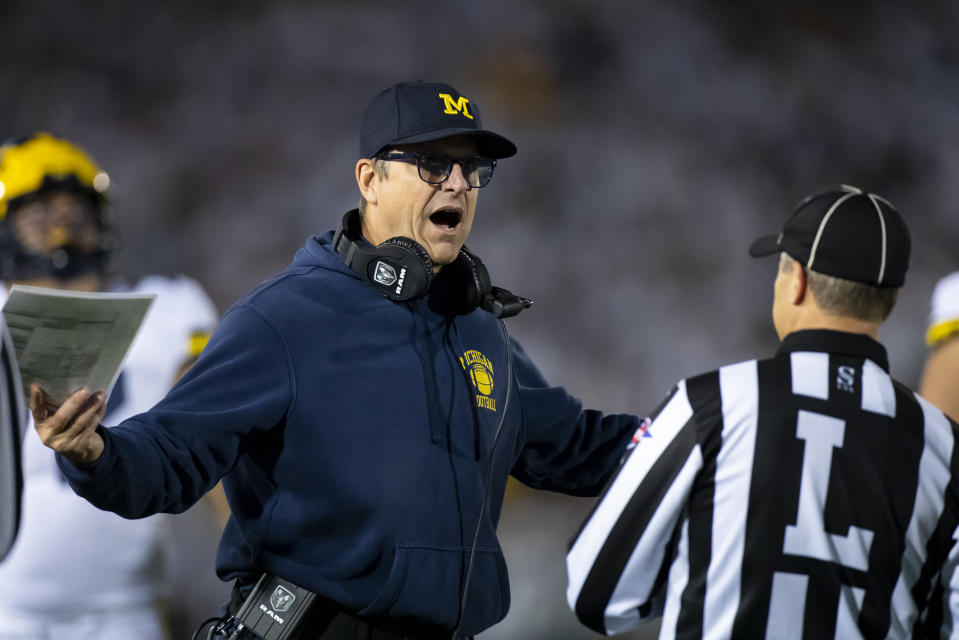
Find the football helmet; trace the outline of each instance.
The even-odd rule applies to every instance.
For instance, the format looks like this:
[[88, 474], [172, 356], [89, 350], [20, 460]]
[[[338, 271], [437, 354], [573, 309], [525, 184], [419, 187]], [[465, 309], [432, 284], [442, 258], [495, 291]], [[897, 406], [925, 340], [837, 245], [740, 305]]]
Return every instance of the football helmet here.
[[[8, 281], [51, 276], [62, 280], [92, 273], [106, 274], [111, 257], [117, 246], [116, 232], [108, 218], [106, 208], [110, 177], [82, 149], [65, 140], [40, 131], [28, 138], [6, 143], [0, 146], [0, 279]], [[76, 194], [89, 201], [96, 228], [96, 239], [93, 247], [82, 247], [68, 234], [60, 233], [49, 250], [40, 252], [25, 246], [13, 221], [20, 209], [60, 193]]]

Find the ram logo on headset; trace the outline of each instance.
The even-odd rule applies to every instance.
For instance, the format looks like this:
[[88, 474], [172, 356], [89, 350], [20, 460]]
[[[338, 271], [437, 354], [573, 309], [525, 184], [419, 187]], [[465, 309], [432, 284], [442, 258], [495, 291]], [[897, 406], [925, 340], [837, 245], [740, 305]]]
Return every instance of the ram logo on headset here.
[[377, 282], [386, 286], [392, 286], [397, 280], [395, 269], [390, 265], [382, 261], [378, 261], [375, 266], [374, 280]]

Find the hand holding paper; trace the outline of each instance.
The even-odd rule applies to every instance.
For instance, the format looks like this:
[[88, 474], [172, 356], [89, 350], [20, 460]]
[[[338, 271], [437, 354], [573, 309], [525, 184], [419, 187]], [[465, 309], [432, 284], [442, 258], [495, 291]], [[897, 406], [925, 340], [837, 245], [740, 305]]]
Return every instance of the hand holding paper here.
[[91, 393], [88, 389], [84, 388], [71, 395], [55, 412], [51, 407], [43, 391], [38, 384], [34, 383], [31, 388], [31, 392], [29, 406], [34, 418], [35, 427], [42, 442], [47, 446], [60, 453], [73, 463], [89, 463], [98, 459], [104, 448], [103, 438], [96, 432], [106, 410], [106, 401], [104, 392]]

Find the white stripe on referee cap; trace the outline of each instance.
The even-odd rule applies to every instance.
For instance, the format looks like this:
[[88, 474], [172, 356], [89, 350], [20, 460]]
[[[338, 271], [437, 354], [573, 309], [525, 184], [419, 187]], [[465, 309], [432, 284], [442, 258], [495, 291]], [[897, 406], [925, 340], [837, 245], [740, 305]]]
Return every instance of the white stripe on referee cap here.
[[[869, 193], [868, 196], [875, 208], [879, 217], [882, 236], [882, 254], [877, 284], [881, 284], [884, 276], [887, 253], [887, 236], [885, 220], [876, 196], [873, 194]], [[890, 203], [886, 202], [887, 206]]]
[[847, 185], [841, 185], [841, 189], [847, 193], [835, 201], [824, 216], [820, 224], [812, 246], [809, 258], [806, 265], [806, 269], [812, 269], [815, 257], [822, 234], [827, 223], [832, 215], [844, 201], [855, 195], [864, 193], [857, 188]]

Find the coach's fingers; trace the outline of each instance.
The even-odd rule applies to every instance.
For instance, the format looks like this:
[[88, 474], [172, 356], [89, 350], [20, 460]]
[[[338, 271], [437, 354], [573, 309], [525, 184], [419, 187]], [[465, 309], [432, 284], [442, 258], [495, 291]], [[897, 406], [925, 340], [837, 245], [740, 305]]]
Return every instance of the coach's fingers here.
[[44, 444], [65, 456], [73, 462], [91, 462], [97, 459], [103, 450], [103, 441], [96, 430], [105, 411], [105, 395], [101, 392], [92, 395], [89, 390], [84, 388], [72, 395], [51, 415], [39, 398], [31, 402], [37, 414], [42, 416], [46, 410], [46, 418], [35, 422], [35, 427], [40, 438]]
[[95, 430], [99, 425], [106, 409], [105, 395], [101, 390], [88, 397], [88, 398], [62, 432], [63, 436], [70, 439], [77, 439], [83, 437], [84, 433], [91, 430]]
[[76, 392], [71, 396], [58, 408], [52, 409], [47, 401], [46, 395], [41, 389], [34, 387], [31, 396], [31, 409], [34, 415], [35, 428], [46, 446], [53, 446], [52, 440], [58, 436], [70, 426], [77, 414], [90, 398], [90, 391], [84, 388]]
[[36, 424], [43, 422], [48, 416], [50, 412], [48, 406], [47, 396], [38, 383], [35, 382], [31, 384], [31, 392], [29, 400], [29, 408]]

